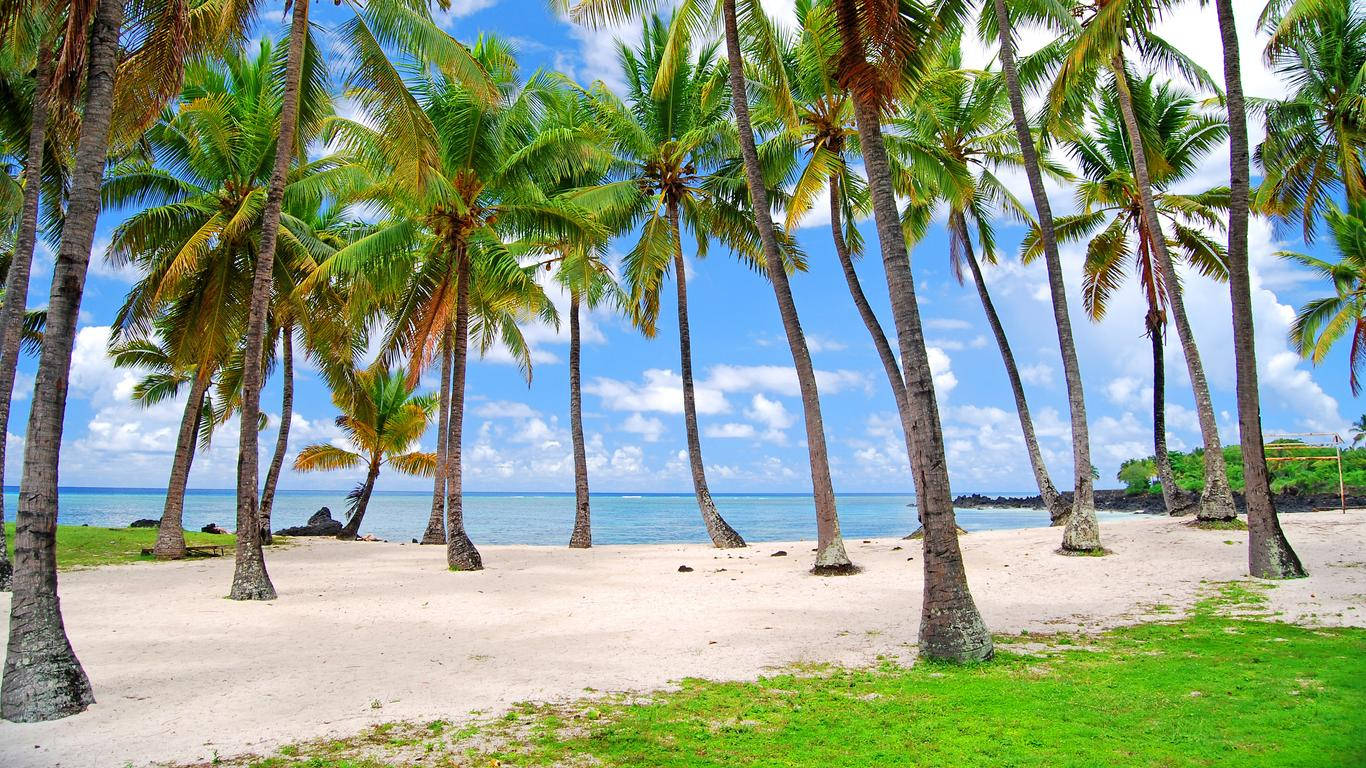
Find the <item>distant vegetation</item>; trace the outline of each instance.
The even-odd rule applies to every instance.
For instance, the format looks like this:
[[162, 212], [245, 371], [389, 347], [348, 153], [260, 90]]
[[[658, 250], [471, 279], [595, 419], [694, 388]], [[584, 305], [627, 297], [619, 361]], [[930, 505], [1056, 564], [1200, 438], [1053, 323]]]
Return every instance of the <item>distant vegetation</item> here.
[[[1338, 489], [1338, 468], [1335, 459], [1301, 461], [1278, 461], [1269, 463], [1272, 492], [1305, 494], [1320, 493], [1336, 493]], [[1126, 492], [1133, 494], [1146, 493], [1161, 494], [1153, 457], [1125, 460], [1117, 474], [1117, 479], [1124, 483]], [[1202, 450], [1197, 449], [1189, 453], [1175, 452], [1169, 454], [1176, 482], [1181, 489], [1194, 492], [1202, 488], [1204, 459]], [[1349, 493], [1366, 491], [1366, 448], [1343, 449], [1342, 460], [1343, 480]], [[1274, 451], [1273, 456], [1332, 456], [1332, 447], [1308, 445], [1295, 441], [1282, 440], [1267, 445], [1295, 445], [1299, 447]], [[1240, 446], [1225, 447], [1223, 453], [1228, 466], [1229, 479], [1234, 491], [1241, 491], [1244, 485]]]

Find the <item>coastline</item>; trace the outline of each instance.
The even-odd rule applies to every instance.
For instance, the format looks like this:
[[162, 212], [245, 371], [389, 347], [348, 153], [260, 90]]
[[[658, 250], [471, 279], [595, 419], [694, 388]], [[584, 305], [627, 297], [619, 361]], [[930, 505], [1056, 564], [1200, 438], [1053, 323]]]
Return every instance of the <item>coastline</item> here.
[[[1161, 495], [1152, 494], [1128, 494], [1125, 490], [1095, 490], [1096, 510], [1102, 511], [1167, 516]], [[956, 509], [982, 510], [995, 509], [1046, 509], [1040, 495], [1012, 496], [994, 496], [972, 493], [955, 496], [952, 503]], [[1303, 513], [1321, 511], [1341, 511], [1342, 499], [1338, 494], [1282, 494], [1273, 495], [1278, 513]], [[1366, 495], [1347, 494], [1345, 504], [1348, 509], [1366, 508]], [[1246, 514], [1243, 492], [1235, 491], [1233, 495], [1239, 514]], [[1069, 504], [1073, 494], [1070, 490], [1060, 494]], [[1198, 494], [1188, 494], [1192, 501], [1198, 500]]]

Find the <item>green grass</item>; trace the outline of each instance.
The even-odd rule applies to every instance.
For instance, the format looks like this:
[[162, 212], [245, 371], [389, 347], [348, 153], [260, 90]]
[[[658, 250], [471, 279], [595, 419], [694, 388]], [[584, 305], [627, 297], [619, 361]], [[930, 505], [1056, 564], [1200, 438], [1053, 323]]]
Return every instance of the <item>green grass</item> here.
[[[81, 568], [144, 561], [154, 562], [156, 558], [141, 555], [140, 549], [155, 545], [157, 530], [153, 528], [109, 528], [59, 525], [57, 529], [57, 557], [59, 569]], [[235, 542], [235, 536], [186, 531], [187, 545], [221, 545], [229, 548], [229, 555]], [[14, 523], [6, 523], [6, 543], [12, 557], [14, 542]]]
[[1312, 629], [1267, 620], [1263, 587], [1235, 584], [1222, 587], [1182, 620], [1122, 629], [1098, 635], [1001, 637], [998, 657], [990, 663], [958, 667], [922, 662], [910, 668], [889, 664], [863, 670], [811, 665], [747, 684], [683, 680], [680, 690], [639, 699], [598, 698], [562, 706], [523, 704], [502, 716], [459, 730], [434, 723], [388, 723], [349, 739], [293, 745], [270, 758], [236, 763], [259, 768], [373, 768], [402, 765], [455, 766], [821, 766], [1161, 766], [1362, 766], [1366, 758], [1366, 630]]

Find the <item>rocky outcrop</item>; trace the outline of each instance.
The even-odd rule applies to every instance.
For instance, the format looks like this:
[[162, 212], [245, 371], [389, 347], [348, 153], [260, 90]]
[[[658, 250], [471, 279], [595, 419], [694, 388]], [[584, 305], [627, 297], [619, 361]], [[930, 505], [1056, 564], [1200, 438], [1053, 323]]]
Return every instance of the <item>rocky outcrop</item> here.
[[343, 528], [342, 522], [333, 519], [329, 507], [323, 507], [312, 515], [304, 526], [285, 528], [276, 531], [274, 535], [285, 536], [335, 536], [341, 532]]
[[200, 529], [202, 533], [217, 534], [230, 534], [231, 532], [214, 523], [209, 523]]
[[137, 519], [128, 526], [131, 528], [158, 528], [160, 524], [160, 521], [156, 519]]

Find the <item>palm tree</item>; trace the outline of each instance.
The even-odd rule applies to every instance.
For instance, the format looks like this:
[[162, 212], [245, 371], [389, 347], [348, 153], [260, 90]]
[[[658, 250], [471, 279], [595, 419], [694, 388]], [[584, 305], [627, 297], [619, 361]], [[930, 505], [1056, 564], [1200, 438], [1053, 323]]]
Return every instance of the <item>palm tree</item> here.
[[1328, 209], [1326, 220], [1340, 258], [1335, 262], [1296, 252], [1282, 252], [1277, 255], [1310, 269], [1333, 285], [1333, 295], [1311, 300], [1300, 309], [1290, 331], [1290, 342], [1297, 352], [1317, 365], [1324, 361], [1334, 345], [1349, 334], [1352, 341], [1348, 355], [1349, 384], [1354, 397], [1361, 392], [1361, 371], [1366, 359], [1366, 199], [1346, 212]]
[[719, 548], [744, 547], [744, 540], [718, 513], [707, 484], [697, 425], [682, 230], [685, 225], [696, 237], [698, 256], [705, 254], [710, 238], [719, 239], [752, 265], [760, 263], [751, 221], [722, 198], [715, 186], [707, 184], [731, 154], [725, 98], [725, 71], [716, 59], [714, 43], [694, 52], [686, 46], [678, 50], [663, 97], [653, 91], [664, 65], [669, 31], [657, 15], [645, 22], [640, 50], [621, 45], [617, 54], [629, 85], [625, 103], [599, 82], [589, 92], [590, 105], [608, 133], [617, 164], [606, 183], [584, 189], [572, 198], [585, 209], [615, 211], [614, 219], [629, 223], [618, 231], [639, 230], [639, 237], [624, 260], [623, 270], [632, 319], [648, 337], [655, 334], [662, 285], [672, 269], [677, 295], [684, 419], [692, 479], [699, 508], [712, 543]]
[[[261, 223], [259, 214], [266, 174], [276, 148], [274, 137], [259, 129], [273, 121], [280, 108], [280, 93], [271, 80], [280, 50], [264, 40], [253, 55], [233, 52], [213, 61], [195, 61], [188, 68], [180, 109], [163, 117], [143, 138], [157, 160], [135, 157], [113, 167], [104, 184], [104, 198], [112, 204], [149, 206], [126, 219], [113, 233], [106, 257], [114, 264], [135, 264], [145, 276], [131, 289], [116, 319], [113, 343], [147, 336], [157, 322], [162, 324], [174, 367], [196, 371], [182, 424], [155, 552], [159, 558], [179, 558], [186, 554], [181, 515], [200, 405], [213, 377], [240, 350]], [[285, 190], [296, 206], [338, 193], [357, 173], [344, 156], [332, 154], [295, 166]], [[318, 123], [332, 111], [319, 56], [307, 58], [303, 132], [315, 136]], [[308, 224], [288, 216], [283, 244], [288, 257], [274, 266], [286, 283], [288, 264], [311, 260]], [[233, 376], [223, 399], [223, 420], [237, 402], [239, 378]]]
[[[1089, 241], [1082, 292], [1083, 305], [1093, 321], [1104, 317], [1113, 291], [1122, 284], [1130, 263], [1146, 303], [1145, 332], [1153, 346], [1153, 412], [1156, 469], [1169, 515], [1188, 512], [1174, 480], [1165, 442], [1164, 337], [1169, 309], [1184, 324], [1183, 308], [1171, 300], [1181, 286], [1167, 281], [1158, 259], [1150, 228], [1145, 226], [1141, 197], [1136, 186], [1126, 134], [1114, 95], [1108, 92], [1091, 111], [1092, 131], [1074, 137], [1065, 145], [1080, 167], [1084, 178], [1076, 193], [1082, 213], [1057, 218], [1056, 234], [1061, 242]], [[1167, 245], [1186, 265], [1205, 276], [1223, 280], [1226, 276], [1226, 251], [1200, 228], [1222, 228], [1228, 205], [1228, 189], [1219, 187], [1199, 194], [1180, 194], [1170, 190], [1194, 174], [1203, 158], [1227, 136], [1227, 121], [1221, 116], [1197, 113], [1193, 97], [1167, 82], [1155, 86], [1151, 76], [1133, 87], [1143, 131], [1157, 139], [1147, 149], [1161, 160], [1153, 179], [1154, 201], [1162, 221], [1159, 232], [1169, 228], [1173, 233]], [[1040, 249], [1037, 228], [1021, 244], [1026, 259], [1036, 258]], [[1223, 455], [1216, 433], [1204, 449]], [[1220, 508], [1232, 519], [1232, 497]], [[1201, 505], [1197, 514], [1209, 520], [1208, 505]]]
[[536, 118], [548, 80], [540, 75], [521, 85], [510, 49], [495, 38], [482, 38], [470, 52], [497, 96], [493, 99], [436, 71], [392, 86], [414, 109], [405, 109], [397, 122], [379, 82], [352, 89], [353, 96], [372, 109], [379, 131], [353, 121], [335, 121], [338, 135], [377, 165], [376, 199], [385, 207], [385, 217], [369, 231], [322, 263], [309, 282], [341, 274], [369, 284], [379, 302], [394, 300], [385, 355], [407, 357], [409, 381], [415, 381], [440, 349], [450, 348], [450, 403], [445, 442], [445, 498], [447, 561], [453, 570], [478, 570], [483, 561], [464, 529], [461, 456], [466, 364], [471, 334], [481, 354], [500, 342], [516, 355], [529, 380], [531, 357], [516, 323], [534, 318], [556, 322], [553, 305], [518, 258], [534, 248], [520, 239], [529, 237], [538, 242], [595, 228], [579, 208], [547, 198], [533, 182], [536, 169], [559, 161], [555, 137], [536, 137]]
[[294, 461], [293, 468], [302, 472], [352, 469], [363, 465], [367, 475], [348, 495], [348, 521], [337, 539], [356, 539], [377, 478], [385, 464], [404, 474], [429, 477], [435, 472], [436, 459], [433, 453], [411, 450], [427, 428], [438, 403], [433, 396], [415, 396], [402, 371], [391, 373], [382, 366], [356, 372], [346, 380], [333, 383], [333, 402], [342, 413], [335, 421], [356, 450], [349, 450], [330, 443], [311, 444], [302, 449]]
[[1049, 94], [1049, 109], [1055, 114], [1074, 116], [1077, 103], [1092, 99], [1102, 74], [1109, 75], [1107, 88], [1118, 108], [1131, 157], [1136, 190], [1143, 211], [1143, 225], [1153, 230], [1149, 235], [1167, 291], [1192, 386], [1204, 445], [1204, 484], [1201, 495], [1199, 518], [1206, 520], [1228, 520], [1236, 514], [1218, 436], [1218, 428], [1201, 358], [1184, 309], [1184, 301], [1154, 198], [1153, 169], [1160, 175], [1166, 164], [1159, 147], [1160, 138], [1144, 132], [1134, 92], [1135, 81], [1126, 64], [1125, 49], [1130, 45], [1150, 62], [1174, 70], [1197, 85], [1216, 91], [1218, 87], [1201, 67], [1153, 31], [1158, 16], [1170, 3], [1166, 0], [1148, 5], [1117, 0], [1091, 9], [1077, 9], [1083, 19], [1080, 23], [1069, 17], [1062, 24], [1066, 39], [1065, 55]]
[[1314, 12], [1297, 13], [1293, 6], [1284, 17], [1264, 16], [1264, 26], [1276, 27], [1278, 34], [1268, 47], [1267, 58], [1274, 71], [1294, 89], [1285, 99], [1253, 100], [1253, 109], [1264, 114], [1266, 135], [1255, 156], [1266, 172], [1253, 201], [1254, 208], [1286, 224], [1300, 220], [1305, 241], [1313, 241], [1318, 221], [1344, 194], [1349, 205], [1366, 198], [1366, 170], [1362, 169], [1366, 151], [1366, 79], [1361, 74], [1366, 68], [1366, 10], [1354, 0], [1328, 0], [1297, 5], [1313, 6]]
[[1245, 102], [1241, 80], [1239, 44], [1231, 0], [1215, 0], [1223, 52], [1227, 110], [1230, 124], [1230, 196], [1228, 266], [1232, 313], [1237, 399], [1242, 461], [1244, 470], [1244, 493], [1249, 529], [1249, 572], [1258, 577], [1281, 578], [1303, 575], [1304, 570], [1281, 530], [1269, 484], [1269, 474], [1262, 437], [1249, 266], [1247, 232], [1250, 191], [1249, 148]]
[[[996, 208], [1021, 221], [1032, 223], [1034, 219], [996, 174], [999, 169], [1023, 166], [1014, 131], [1007, 121], [1008, 104], [1004, 80], [997, 74], [960, 72], [961, 52], [953, 46], [936, 66], [938, 74], [922, 88], [892, 125], [897, 134], [888, 138], [894, 155], [905, 155], [902, 161], [911, 171], [908, 176], [921, 176], [920, 188], [938, 190], [936, 197], [947, 202], [951, 268], [961, 284], [965, 264], [971, 273], [984, 311], [1000, 352], [1013, 394], [1029, 461], [1052, 524], [1061, 525], [1070, 512], [1051, 480], [1039, 446], [1020, 375], [1004, 329], [991, 298], [971, 238], [975, 229], [983, 260], [995, 264], [997, 257], [993, 221]], [[1065, 179], [1066, 172], [1044, 160], [1044, 171]]]
[[984, 39], [996, 39], [1015, 131], [1031, 193], [1040, 235], [1068, 399], [1073, 453], [1074, 487], [1072, 510], [1067, 519], [1063, 546], [1065, 550], [1094, 551], [1102, 549], [1095, 513], [1094, 486], [1089, 470], [1091, 465], [1089, 435], [1082, 378], [1071, 326], [1062, 266], [1057, 246], [1053, 215], [1044, 185], [1040, 158], [1024, 103], [1025, 87], [1016, 58], [1013, 22], [1005, 0], [992, 0], [990, 14], [984, 11], [980, 24]]
[[912, 417], [912, 468], [920, 517], [925, 534], [922, 545], [925, 591], [921, 615], [920, 650], [931, 658], [959, 661], [987, 659], [993, 654], [992, 640], [971, 597], [957, 537], [941, 425], [889, 157], [882, 132], [882, 120], [893, 96], [908, 83], [904, 74], [922, 70], [936, 53], [926, 42], [953, 39], [961, 33], [950, 19], [937, 18], [929, 7], [912, 2], [899, 5], [883, 0], [835, 0], [834, 24], [841, 42], [839, 83], [851, 93], [897, 335], [907, 397]]
[[1355, 447], [1361, 444], [1366, 438], [1366, 414], [1362, 414], [1350, 427], [1352, 440], [1351, 445]]

